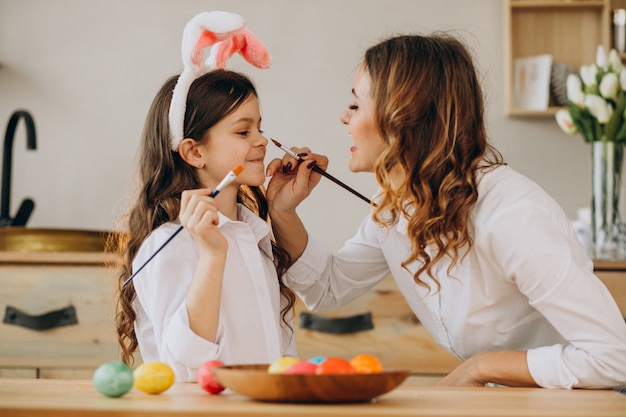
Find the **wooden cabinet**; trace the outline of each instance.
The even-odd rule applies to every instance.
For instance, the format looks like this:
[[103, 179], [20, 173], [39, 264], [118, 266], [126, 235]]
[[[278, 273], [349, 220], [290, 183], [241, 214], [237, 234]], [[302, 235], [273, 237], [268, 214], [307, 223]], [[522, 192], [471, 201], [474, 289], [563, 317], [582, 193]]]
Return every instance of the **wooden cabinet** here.
[[[296, 324], [296, 337], [299, 356], [303, 358], [318, 356], [336, 356], [348, 358], [360, 353], [368, 353], [376, 355], [387, 368], [410, 369], [414, 374], [431, 375], [445, 375], [461, 362], [437, 344], [417, 319], [397, 287], [392, 277], [388, 277], [369, 292], [338, 310], [328, 313], [313, 313], [330, 318], [345, 318], [366, 313], [372, 314], [373, 329], [343, 334], [335, 334], [303, 329]], [[296, 306], [296, 317], [302, 312], [310, 312], [299, 301]]]
[[[77, 324], [45, 330], [34, 330], [12, 324], [0, 323], [0, 377], [90, 379], [96, 367], [105, 362], [119, 359], [119, 354], [115, 326], [116, 270], [109, 265], [113, 257], [100, 253], [16, 253], [0, 251], [0, 307], [4, 313], [7, 306], [15, 307], [34, 316], [73, 305], [76, 310]], [[374, 330], [343, 335], [329, 334], [300, 328], [296, 322], [294, 329], [300, 357], [339, 356], [346, 357], [367, 351], [379, 356], [388, 367], [407, 368], [424, 375], [441, 375], [453, 368], [459, 361], [437, 345], [417, 320], [397, 289], [392, 279], [388, 277], [372, 291], [339, 310], [325, 315], [333, 317], [341, 317], [370, 311], [373, 316]], [[299, 301], [296, 306], [297, 315], [306, 309]], [[141, 364], [141, 358], [137, 354], [136, 361]]]
[[554, 62], [562, 62], [572, 65], [577, 71], [581, 65], [587, 65], [595, 62], [597, 46], [602, 44], [608, 50], [611, 45], [612, 9], [620, 5], [618, 1], [602, 0], [507, 0], [505, 15], [505, 25], [507, 33], [507, 46], [505, 68], [507, 76], [507, 104], [508, 114], [512, 116], [537, 116], [554, 115], [557, 110], [553, 98], [547, 111], [532, 111], [514, 107], [514, 63], [517, 58], [551, 53]]
[[[113, 259], [100, 253], [61, 254], [57, 253], [21, 254], [0, 251], [0, 306], [4, 312], [8, 305], [32, 314], [39, 314], [73, 305], [76, 310], [78, 324], [43, 330], [35, 330], [0, 322], [0, 377], [89, 379], [100, 364], [119, 358], [115, 326], [116, 270], [108, 263]], [[388, 277], [369, 292], [337, 311], [314, 314], [330, 318], [343, 318], [370, 312], [374, 329], [342, 334], [334, 334], [301, 328], [296, 320], [294, 331], [300, 357], [327, 356], [351, 357], [359, 353], [371, 353], [377, 355], [388, 368], [408, 368], [416, 375], [437, 378], [446, 374], [459, 364], [459, 360], [437, 345], [413, 314], [392, 278]], [[622, 312], [626, 317], [626, 261], [620, 262], [596, 262], [596, 273], [605, 283], [617, 301]], [[299, 301], [296, 305], [296, 319], [303, 312], [309, 312]], [[137, 355], [136, 360], [141, 364], [141, 358]]]
[[[105, 362], [119, 359], [115, 322], [115, 270], [106, 264], [108, 257], [101, 253], [23, 253], [0, 252], [0, 306], [6, 322], [0, 323], [0, 377], [58, 378], [91, 378], [94, 369]], [[7, 322], [7, 307], [15, 308], [30, 315], [38, 315], [62, 309], [73, 305], [78, 323], [44, 330], [36, 330]]]

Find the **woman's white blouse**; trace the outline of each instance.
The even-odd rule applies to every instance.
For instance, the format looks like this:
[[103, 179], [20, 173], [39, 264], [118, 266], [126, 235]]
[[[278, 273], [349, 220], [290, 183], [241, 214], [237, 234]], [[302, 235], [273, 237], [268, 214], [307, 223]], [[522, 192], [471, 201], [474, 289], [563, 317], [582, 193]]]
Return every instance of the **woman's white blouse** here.
[[[168, 364], [173, 368], [177, 381], [195, 381], [197, 369], [205, 362], [211, 360], [220, 360], [227, 365], [262, 363], [269, 363], [284, 355], [296, 355], [295, 338], [293, 333], [282, 321], [281, 310], [286, 304], [284, 298], [280, 297], [279, 284], [274, 264], [268, 224], [244, 207], [238, 206], [240, 221], [232, 221], [220, 214], [218, 226], [228, 241], [227, 261], [223, 281], [219, 325], [216, 343], [209, 342], [195, 334], [189, 327], [186, 300], [198, 259], [198, 250], [195, 242], [186, 230], [179, 233], [133, 280], [137, 296], [134, 305], [137, 315], [135, 329], [143, 362], [160, 361]], [[175, 223], [167, 223], [155, 230], [144, 242], [133, 263], [133, 269], [139, 268], [175, 230], [179, 225]], [[289, 324], [293, 327], [292, 314], [288, 314]]]
[[[404, 218], [389, 230], [374, 223], [368, 215], [355, 235], [333, 256], [311, 236], [304, 253], [288, 272], [285, 282], [299, 294], [311, 310], [333, 310], [364, 293], [390, 273], [416, 316], [439, 344], [462, 360], [482, 351], [499, 350], [527, 351], [527, 362], [532, 376], [540, 386], [550, 388], [604, 388], [626, 384], [626, 325], [613, 298], [601, 281], [593, 273], [593, 265], [576, 236], [569, 220], [555, 201], [535, 183], [505, 165], [484, 173], [478, 184], [478, 200], [472, 216], [474, 245], [462, 262], [448, 271], [450, 261], [446, 258], [435, 266], [433, 271], [442, 287], [437, 291], [433, 285], [431, 291], [416, 284], [412, 276], [419, 266], [416, 262], [409, 264], [407, 272], [400, 264], [410, 256], [411, 246], [406, 234], [407, 222]], [[429, 281], [425, 273], [420, 278]]]

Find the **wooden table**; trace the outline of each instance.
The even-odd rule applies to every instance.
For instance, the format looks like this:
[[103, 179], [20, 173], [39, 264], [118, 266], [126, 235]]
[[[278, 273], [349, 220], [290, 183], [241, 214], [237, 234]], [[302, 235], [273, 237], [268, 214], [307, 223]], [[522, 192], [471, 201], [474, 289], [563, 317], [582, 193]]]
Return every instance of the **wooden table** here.
[[616, 391], [526, 389], [518, 388], [440, 388], [429, 386], [417, 386], [405, 383], [395, 390], [380, 397], [369, 403], [349, 404], [282, 404], [257, 402], [236, 394], [226, 393], [214, 396], [202, 391], [198, 385], [189, 383], [178, 383], [161, 395], [149, 395], [134, 389], [121, 398], [107, 398], [97, 393], [90, 380], [0, 379], [0, 416], [47, 416], [80, 417], [101, 416], [180, 416], [184, 415], [221, 416], [322, 416], [326, 417], [343, 416], [482, 416], [565, 416], [569, 417], [584, 416], [626, 416], [626, 396]]

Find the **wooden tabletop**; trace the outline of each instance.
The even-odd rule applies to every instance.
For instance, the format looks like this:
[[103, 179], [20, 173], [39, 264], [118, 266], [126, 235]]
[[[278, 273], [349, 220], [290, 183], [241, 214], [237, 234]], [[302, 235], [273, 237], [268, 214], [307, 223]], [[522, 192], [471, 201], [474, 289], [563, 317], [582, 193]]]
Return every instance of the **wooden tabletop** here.
[[89, 380], [4, 379], [0, 378], [0, 416], [88, 417], [93, 416], [180, 416], [184, 415], [221, 416], [321, 416], [327, 417], [342, 416], [482, 416], [565, 416], [569, 417], [584, 416], [626, 416], [626, 395], [611, 390], [563, 390], [508, 388], [441, 388], [430, 386], [416, 386], [405, 383], [395, 390], [367, 403], [349, 404], [288, 404], [256, 402], [240, 395], [225, 392], [219, 395], [211, 395], [203, 391], [196, 383], [178, 383], [161, 395], [149, 395], [134, 389], [121, 398], [107, 398], [98, 393]]

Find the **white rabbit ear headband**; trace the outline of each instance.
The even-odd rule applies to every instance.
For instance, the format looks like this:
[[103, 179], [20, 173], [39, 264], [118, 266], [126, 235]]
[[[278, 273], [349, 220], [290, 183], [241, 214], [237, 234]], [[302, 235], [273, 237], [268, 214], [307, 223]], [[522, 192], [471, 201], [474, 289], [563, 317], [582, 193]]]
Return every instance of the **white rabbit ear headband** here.
[[[200, 13], [192, 18], [186, 25], [183, 32], [181, 52], [184, 68], [174, 88], [169, 111], [170, 142], [172, 150], [177, 150], [179, 144], [184, 138], [184, 120], [189, 89], [194, 80], [216, 68], [224, 68], [227, 60], [236, 52], [240, 53], [246, 61], [258, 68], [265, 69], [270, 67], [271, 60], [268, 50], [256, 37], [253, 33], [244, 28], [246, 23], [242, 16], [233, 13], [220, 11], [213, 11]], [[204, 48], [213, 45], [209, 57], [204, 61]]]

